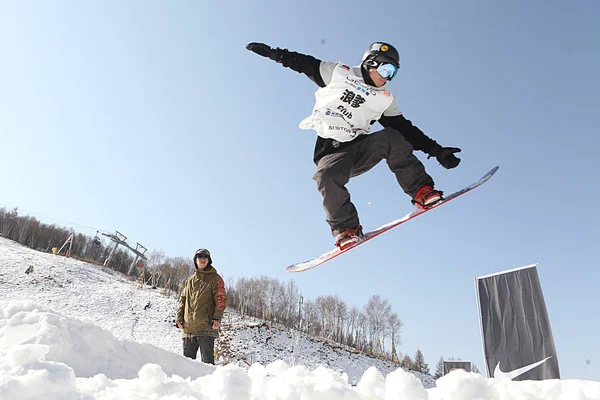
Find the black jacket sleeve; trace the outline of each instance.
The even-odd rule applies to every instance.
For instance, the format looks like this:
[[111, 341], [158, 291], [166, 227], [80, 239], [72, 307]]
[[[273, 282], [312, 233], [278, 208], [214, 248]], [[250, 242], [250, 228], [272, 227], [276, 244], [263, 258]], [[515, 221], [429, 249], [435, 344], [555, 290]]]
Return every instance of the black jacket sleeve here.
[[393, 116], [383, 116], [378, 120], [382, 126], [392, 128], [400, 132], [407, 140], [411, 144], [415, 150], [420, 150], [425, 153], [430, 154], [439, 146], [436, 141], [430, 138], [417, 127], [412, 124], [410, 120], [406, 119], [403, 115], [397, 115]]
[[286, 49], [275, 48], [275, 61], [281, 64], [285, 67], [306, 75], [320, 87], [326, 86], [320, 74], [320, 67], [321, 61], [312, 56], [290, 51]]

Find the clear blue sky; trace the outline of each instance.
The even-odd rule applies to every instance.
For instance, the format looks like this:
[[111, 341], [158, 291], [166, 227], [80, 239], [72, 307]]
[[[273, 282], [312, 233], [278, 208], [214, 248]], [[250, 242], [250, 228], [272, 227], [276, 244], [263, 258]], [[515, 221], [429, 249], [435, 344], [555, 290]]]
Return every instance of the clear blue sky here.
[[[306, 298], [336, 294], [350, 304], [362, 306], [373, 293], [388, 299], [405, 324], [401, 351], [412, 356], [419, 346], [433, 369], [440, 356], [468, 358], [484, 370], [473, 277], [537, 262], [564, 378], [600, 379], [599, 267], [597, 257], [599, 213], [593, 205], [598, 197], [598, 116], [600, 85], [600, 4], [595, 1], [446, 1], [320, 2], [247, 2], [145, 1], [112, 2], [66, 1], [0, 2], [0, 204], [108, 231], [117, 229], [150, 249], [161, 249], [171, 256], [191, 256], [197, 247], [209, 247], [218, 270], [227, 278], [264, 275], [297, 282]], [[496, 164], [501, 168], [493, 180], [475, 192], [419, 218], [315, 270], [293, 276], [284, 272], [286, 266], [329, 250], [333, 243], [313, 178], [314, 132], [298, 130], [298, 124], [312, 109], [316, 86], [306, 77], [244, 50], [245, 43], [258, 41], [307, 53], [323, 60], [358, 64], [366, 47], [375, 40], [390, 41], [400, 50], [402, 69], [390, 87], [405, 115], [441, 145], [462, 147], [462, 164], [449, 171], [417, 152], [440, 189], [451, 192], [473, 181]], [[383, 162], [370, 172], [351, 181], [349, 188], [366, 230], [408, 213], [412, 206]]]

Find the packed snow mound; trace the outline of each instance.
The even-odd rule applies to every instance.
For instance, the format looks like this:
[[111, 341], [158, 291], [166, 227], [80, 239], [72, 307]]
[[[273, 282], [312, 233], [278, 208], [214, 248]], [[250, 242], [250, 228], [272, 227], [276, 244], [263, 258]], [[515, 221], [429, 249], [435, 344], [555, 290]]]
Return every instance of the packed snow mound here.
[[385, 376], [374, 367], [367, 369], [356, 386], [349, 383], [347, 374], [322, 367], [310, 370], [301, 365], [292, 367], [280, 360], [264, 366], [257, 362], [247, 370], [234, 365], [219, 367], [210, 366], [158, 348], [154, 346], [116, 338], [110, 333], [93, 324], [68, 317], [29, 301], [9, 302], [0, 302], [0, 398], [8, 400], [45, 399], [53, 400], [74, 399], [203, 399], [266, 399], [299, 400], [303, 399], [354, 400], [400, 399], [413, 400], [471, 400], [479, 399], [502, 400], [596, 400], [600, 399], [600, 382], [555, 380], [516, 382], [487, 379], [478, 374], [455, 371], [438, 380], [436, 388], [426, 389], [416, 376], [399, 368]]
[[76, 377], [90, 377], [100, 374], [112, 379], [134, 379], [144, 364], [153, 363], [164, 364], [164, 372], [170, 375], [174, 374], [195, 379], [213, 372], [214, 367], [206, 364], [201, 364], [149, 344], [115, 338], [111, 333], [91, 323], [69, 318], [31, 302], [16, 302], [8, 305], [0, 311], [0, 347], [5, 348], [15, 348], [19, 354], [28, 354], [34, 358], [42, 357], [47, 361], [63, 363], [72, 368]]

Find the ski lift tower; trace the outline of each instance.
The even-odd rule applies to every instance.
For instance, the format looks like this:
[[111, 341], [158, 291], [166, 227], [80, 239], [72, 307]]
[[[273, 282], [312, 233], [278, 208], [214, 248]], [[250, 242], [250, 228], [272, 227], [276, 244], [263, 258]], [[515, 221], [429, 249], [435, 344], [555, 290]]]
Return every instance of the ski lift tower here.
[[127, 237], [118, 231], [114, 234], [110, 234], [102, 233], [102, 235], [106, 236], [112, 240], [115, 244], [108, 257], [104, 262], [104, 266], [108, 266], [118, 246], [122, 245], [126, 247], [133, 252], [136, 256], [129, 269], [128, 274], [132, 273], [139, 259], [146, 260], [145, 254], [148, 250], [142, 245], [137, 242], [135, 248], [131, 247], [127, 242]]
[[143, 268], [144, 264], [142, 260], [146, 260], [147, 259], [145, 255], [146, 251], [147, 253], [147, 248], [137, 242], [136, 243], [136, 248], [134, 249], [130, 247], [130, 251], [131, 249], [136, 255], [136, 256], [134, 260], [131, 264], [128, 273], [130, 275], [134, 272], [136, 268]]

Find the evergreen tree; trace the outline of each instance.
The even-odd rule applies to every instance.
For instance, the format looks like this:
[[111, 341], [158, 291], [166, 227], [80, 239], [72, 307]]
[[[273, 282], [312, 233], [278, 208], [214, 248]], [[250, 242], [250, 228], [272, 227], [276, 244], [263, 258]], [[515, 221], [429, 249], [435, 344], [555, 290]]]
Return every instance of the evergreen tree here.
[[471, 366], [471, 372], [472, 372], [476, 373], [481, 374], [480, 370], [476, 367], [476, 365], [472, 363]]
[[415, 355], [413, 366], [412, 370], [426, 374], [430, 373], [428, 364], [426, 363], [423, 355], [420, 349], [418, 349]]
[[443, 361], [445, 360], [441, 356], [436, 366], [436, 368], [434, 376], [435, 379], [438, 379], [443, 376], [444, 373], [443, 368]]

